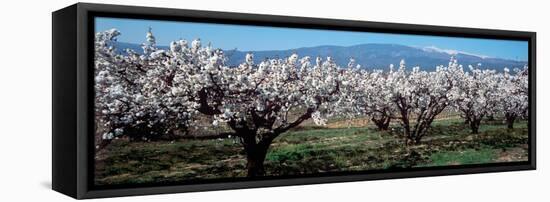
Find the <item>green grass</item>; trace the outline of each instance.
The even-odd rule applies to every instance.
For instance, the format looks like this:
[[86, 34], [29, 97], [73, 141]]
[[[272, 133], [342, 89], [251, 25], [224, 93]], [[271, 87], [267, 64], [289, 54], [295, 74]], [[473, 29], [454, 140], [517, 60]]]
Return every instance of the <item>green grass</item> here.
[[[467, 127], [458, 119], [436, 121], [420, 145], [406, 146], [396, 132], [378, 130], [371, 128], [353, 128], [323, 129], [316, 127], [300, 128], [281, 135], [274, 142], [268, 151], [265, 162], [266, 174], [270, 176], [308, 174], [330, 172], [435, 166], [474, 164], [509, 161], [525, 161], [527, 157], [527, 129], [526, 122], [518, 122], [511, 131], [501, 124], [485, 124], [481, 126], [479, 134], [472, 135]], [[161, 141], [157, 142], [139, 142], [115, 141], [96, 155], [95, 184], [147, 183], [152, 182], [169, 182], [202, 179], [246, 177], [246, 157], [240, 144], [231, 138], [222, 140], [182, 140], [174, 142]]]
[[480, 150], [472, 149], [468, 149], [461, 151], [449, 151], [431, 154], [430, 159], [431, 163], [424, 166], [440, 166], [453, 165], [476, 164], [490, 163], [496, 160], [499, 151], [494, 149], [484, 148], [486, 149], [478, 149]]

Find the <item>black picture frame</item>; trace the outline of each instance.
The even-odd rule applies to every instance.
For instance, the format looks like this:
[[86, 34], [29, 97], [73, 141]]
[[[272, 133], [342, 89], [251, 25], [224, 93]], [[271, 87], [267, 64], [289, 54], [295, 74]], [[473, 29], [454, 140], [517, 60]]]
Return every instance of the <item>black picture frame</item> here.
[[[536, 170], [536, 32], [528, 32], [436, 26], [344, 20], [281, 16], [160, 8], [78, 3], [52, 13], [52, 76], [52, 108], [53, 112], [52, 133], [52, 189], [77, 199], [122, 196], [172, 193], [264, 187], [357, 181], [417, 177], [527, 170]], [[449, 166], [395, 170], [319, 175], [289, 178], [274, 178], [246, 179], [234, 181], [211, 181], [199, 183], [153, 185], [129, 187], [96, 187], [93, 183], [94, 155], [93, 136], [94, 132], [93, 105], [94, 100], [93, 77], [93, 52], [94, 24], [93, 19], [98, 16], [181, 21], [206, 22], [283, 27], [292, 27], [339, 30], [446, 36], [466, 37], [494, 39], [527, 40], [529, 45], [528, 61], [529, 69], [529, 154], [528, 162], [497, 163], [477, 165]]]

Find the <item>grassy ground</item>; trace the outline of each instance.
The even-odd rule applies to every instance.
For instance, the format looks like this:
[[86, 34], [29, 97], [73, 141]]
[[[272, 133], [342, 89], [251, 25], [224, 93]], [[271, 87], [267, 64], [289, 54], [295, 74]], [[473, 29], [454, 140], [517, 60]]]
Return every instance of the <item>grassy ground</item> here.
[[[435, 121], [430, 133], [423, 140], [423, 144], [406, 147], [396, 133], [391, 131], [382, 132], [368, 127], [362, 128], [338, 128], [334, 129], [322, 128], [303, 128], [283, 134], [274, 141], [267, 155], [265, 164], [267, 175], [290, 175], [346, 171], [452, 165], [475, 164], [497, 162], [527, 161], [527, 127], [525, 122], [515, 123], [515, 129], [510, 130], [499, 124], [486, 124], [480, 127], [480, 134], [474, 135], [457, 119]], [[175, 142], [137, 142], [115, 141], [96, 155], [96, 184], [146, 183], [151, 182], [167, 182], [198, 179], [246, 177], [246, 160], [240, 144], [231, 138], [221, 140], [182, 140]]]

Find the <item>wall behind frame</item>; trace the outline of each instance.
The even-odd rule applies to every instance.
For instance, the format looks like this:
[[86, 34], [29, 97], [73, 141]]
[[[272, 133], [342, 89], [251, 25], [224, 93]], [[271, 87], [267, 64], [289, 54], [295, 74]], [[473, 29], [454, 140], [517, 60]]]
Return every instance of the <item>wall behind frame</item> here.
[[[374, 2], [346, 0], [321, 2], [313, 1], [278, 0], [271, 3], [252, 0], [215, 1], [211, 0], [191, 1], [96, 1], [91, 3], [111, 3], [144, 6], [151, 6], [207, 10], [315, 17], [452, 26], [533, 31], [537, 32], [538, 62], [537, 67], [538, 86], [537, 130], [538, 154], [537, 171], [483, 174], [360, 182], [256, 189], [177, 194], [107, 199], [109, 201], [219, 201], [223, 198], [224, 202], [242, 201], [336, 201], [340, 200], [361, 201], [367, 200], [378, 201], [479, 201], [520, 201], [547, 197], [545, 191], [550, 184], [546, 179], [550, 178], [549, 148], [543, 143], [549, 141], [545, 135], [550, 132], [544, 123], [550, 120], [545, 114], [550, 114], [550, 108], [544, 101], [550, 99], [550, 95], [541, 90], [550, 88], [550, 80], [544, 78], [550, 75], [550, 60], [542, 56], [550, 55], [550, 29], [543, 20], [550, 17], [543, 1], [501, 1], [497, 4], [490, 1], [463, 0], [459, 2], [390, 0]], [[0, 187], [4, 190], [0, 198], [4, 201], [28, 200], [67, 201], [72, 199], [50, 190], [51, 178], [51, 12], [77, 2], [62, 0], [52, 2], [19, 0], [2, 6], [0, 21], [2, 28], [2, 35], [0, 87], [1, 126], [0, 157], [2, 164], [0, 171]]]

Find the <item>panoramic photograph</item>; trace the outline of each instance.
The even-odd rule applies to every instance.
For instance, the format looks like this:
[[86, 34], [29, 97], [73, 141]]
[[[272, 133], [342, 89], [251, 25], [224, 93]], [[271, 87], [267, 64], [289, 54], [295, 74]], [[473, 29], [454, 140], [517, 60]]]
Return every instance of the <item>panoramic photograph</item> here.
[[528, 41], [313, 29], [100, 17], [95, 17], [94, 61], [94, 186], [206, 182], [216, 180], [302, 177], [344, 173], [348, 174], [380, 171], [518, 162], [527, 162], [529, 155], [529, 88]]

